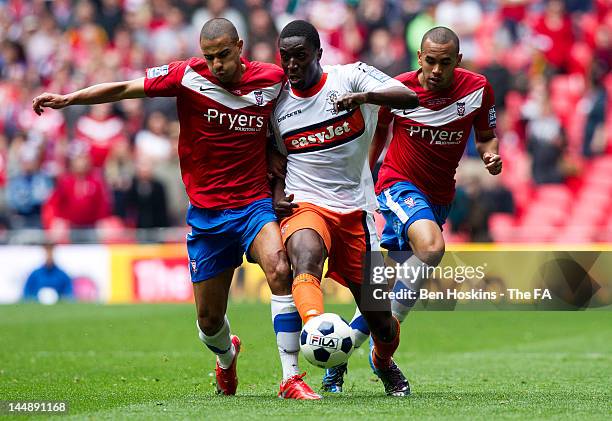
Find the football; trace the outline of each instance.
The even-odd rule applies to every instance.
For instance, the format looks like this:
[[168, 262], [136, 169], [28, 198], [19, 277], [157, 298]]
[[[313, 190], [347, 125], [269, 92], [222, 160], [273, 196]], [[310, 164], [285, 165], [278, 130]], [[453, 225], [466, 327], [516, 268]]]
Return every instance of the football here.
[[346, 321], [336, 314], [332, 313], [325, 313], [309, 320], [303, 327], [300, 338], [300, 345], [301, 351], [307, 361], [316, 366], [324, 368], [329, 368], [337, 366], [346, 362], [353, 351], [354, 347], [354, 336], [351, 328]]

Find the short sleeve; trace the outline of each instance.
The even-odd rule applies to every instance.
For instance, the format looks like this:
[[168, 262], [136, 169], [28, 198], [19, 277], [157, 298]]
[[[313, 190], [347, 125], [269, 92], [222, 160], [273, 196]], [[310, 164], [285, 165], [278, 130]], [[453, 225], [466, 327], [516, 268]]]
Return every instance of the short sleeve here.
[[482, 105], [475, 118], [474, 123], [475, 130], [482, 131], [490, 130], [496, 128], [496, 114], [494, 92], [488, 81], [486, 83], [483, 94]]
[[177, 61], [161, 66], [146, 69], [146, 73], [144, 85], [145, 94], [149, 97], [170, 97], [178, 95], [184, 73], [187, 65], [187, 61]]
[[362, 62], [358, 62], [349, 66], [351, 69], [351, 87], [353, 92], [369, 92], [394, 86], [402, 86], [401, 82], [397, 81], [378, 69]]

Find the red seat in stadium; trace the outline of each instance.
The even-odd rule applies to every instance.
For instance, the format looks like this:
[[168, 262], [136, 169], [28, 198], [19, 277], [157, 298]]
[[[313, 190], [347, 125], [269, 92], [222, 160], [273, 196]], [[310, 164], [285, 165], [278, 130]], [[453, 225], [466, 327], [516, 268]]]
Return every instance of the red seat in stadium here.
[[572, 198], [572, 193], [566, 185], [562, 184], [547, 184], [536, 187], [536, 196], [538, 201], [541, 201], [553, 203], [558, 206], [562, 206], [570, 202]]

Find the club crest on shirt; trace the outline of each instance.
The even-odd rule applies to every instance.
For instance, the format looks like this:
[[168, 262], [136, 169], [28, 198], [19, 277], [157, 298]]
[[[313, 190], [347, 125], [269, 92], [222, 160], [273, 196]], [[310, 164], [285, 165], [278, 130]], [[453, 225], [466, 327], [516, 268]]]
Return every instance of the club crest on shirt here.
[[457, 115], [460, 116], [464, 116], [465, 114], [465, 102], [458, 102], [456, 103], [457, 109]]
[[327, 102], [331, 107], [331, 108], [324, 110], [330, 112], [333, 114], [337, 114], [337, 113], [334, 108], [334, 105], [336, 101], [337, 101], [339, 96], [338, 91], [334, 90], [333, 90], [328, 93], [326, 100], [326, 104]]
[[409, 208], [413, 208], [415, 206], [415, 202], [413, 198], [411, 197], [409, 197], [405, 199], [404, 202]]
[[190, 264], [193, 272], [197, 272], [197, 265], [196, 260], [190, 260]]
[[264, 98], [263, 93], [261, 90], [257, 90], [253, 92], [255, 97], [256, 103], [258, 106], [262, 106], [264, 103]]

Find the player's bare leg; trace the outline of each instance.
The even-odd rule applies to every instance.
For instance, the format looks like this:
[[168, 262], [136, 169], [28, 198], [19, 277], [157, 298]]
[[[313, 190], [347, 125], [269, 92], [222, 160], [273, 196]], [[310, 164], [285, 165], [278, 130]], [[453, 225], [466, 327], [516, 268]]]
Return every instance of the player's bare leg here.
[[385, 392], [391, 396], [408, 396], [410, 393], [410, 386], [408, 381], [393, 360], [393, 355], [399, 346], [400, 336], [400, 325], [397, 319], [392, 315], [389, 302], [385, 302], [390, 307], [386, 310], [380, 310], [372, 311], [364, 308], [361, 295], [362, 291], [362, 286], [352, 282], [347, 282], [348, 286], [352, 293], [364, 319], [365, 319], [370, 329], [372, 338], [374, 345], [371, 355], [370, 355], [375, 374], [381, 379], [385, 388]]
[[226, 316], [227, 302], [234, 269], [228, 269], [213, 277], [203, 281], [193, 283], [194, 294], [197, 314], [197, 326], [200, 339], [217, 357], [216, 372], [217, 392], [226, 395], [235, 395], [238, 382], [236, 372], [237, 357], [240, 350], [240, 341], [237, 336], [231, 335], [229, 322]]
[[301, 329], [301, 320], [291, 293], [292, 278], [287, 255], [282, 243], [279, 226], [276, 222], [268, 222], [260, 231], [253, 241], [249, 249], [249, 253], [262, 268], [264, 272], [271, 291], [271, 306], [272, 320], [282, 367], [283, 377], [279, 394], [286, 398], [303, 399], [320, 399], [319, 395], [314, 392], [302, 379], [303, 375], [299, 373], [298, 359], [299, 351], [299, 337]]
[[292, 234], [286, 242], [287, 250], [293, 269], [293, 282], [292, 291], [296, 305], [302, 320], [305, 324], [311, 318], [323, 313], [323, 298], [322, 291], [320, 286], [324, 263], [327, 256], [327, 250], [324, 242], [320, 235], [314, 230], [310, 229], [301, 229]]
[[[437, 223], [428, 219], [419, 219], [411, 224], [405, 232], [409, 243], [413, 253], [405, 262], [393, 262], [393, 264], [398, 263], [421, 269], [413, 271], [409, 271], [406, 273], [420, 273], [417, 277], [409, 279], [397, 279], [393, 288], [393, 292], [399, 292], [403, 290], [410, 290], [416, 293], [414, 296], [418, 296], [418, 292], [427, 276], [428, 269], [437, 266], [443, 258], [445, 250], [445, 244], [441, 229]], [[395, 317], [402, 323], [418, 299], [416, 299], [392, 300], [392, 310]], [[407, 296], [407, 294], [400, 293], [395, 296]]]

